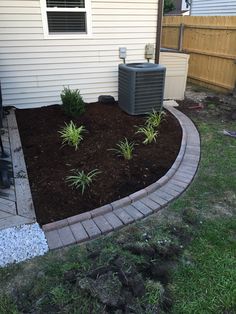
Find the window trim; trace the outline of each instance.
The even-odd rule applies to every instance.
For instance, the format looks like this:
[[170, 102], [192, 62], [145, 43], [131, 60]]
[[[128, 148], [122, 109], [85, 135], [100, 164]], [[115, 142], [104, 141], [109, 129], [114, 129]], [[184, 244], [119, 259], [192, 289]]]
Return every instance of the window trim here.
[[[92, 36], [91, 7], [91, 0], [85, 0], [85, 8], [48, 8], [46, 4], [46, 0], [40, 0], [41, 9], [41, 13], [43, 26], [44, 38], [47, 39], [86, 39]], [[70, 33], [50, 34], [49, 32], [47, 14], [47, 12], [85, 12], [86, 14], [86, 25], [87, 33]]]

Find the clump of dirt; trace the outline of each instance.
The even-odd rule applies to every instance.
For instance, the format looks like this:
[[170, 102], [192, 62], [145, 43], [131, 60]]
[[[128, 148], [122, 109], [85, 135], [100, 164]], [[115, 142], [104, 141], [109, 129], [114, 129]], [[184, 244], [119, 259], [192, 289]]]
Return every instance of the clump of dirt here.
[[[66, 145], [62, 147], [62, 142], [58, 131], [71, 120], [63, 111], [60, 106], [52, 106], [34, 109], [16, 110], [16, 115], [24, 151], [38, 223], [43, 224], [85, 212], [119, 199], [148, 186], [164, 175], [172, 165], [177, 156], [181, 140], [181, 128], [177, 120], [170, 114], [166, 115], [158, 130], [157, 142], [147, 145], [142, 144], [143, 138], [141, 134], [136, 134], [137, 126], [143, 125], [145, 121], [145, 116], [131, 116], [125, 113], [115, 104], [107, 104], [95, 103], [86, 105], [86, 111], [82, 116], [72, 119], [77, 126], [84, 125], [87, 131], [77, 151], [72, 147]], [[65, 180], [71, 173], [71, 169], [77, 169], [86, 173], [97, 168], [100, 172], [82, 196], [80, 190], [72, 189]], [[128, 161], [116, 155], [111, 149], [115, 148], [118, 142], [126, 137], [130, 141], [136, 142], [133, 158]]]
[[194, 208], [184, 208], [182, 211], [182, 216], [183, 220], [185, 223], [193, 225], [197, 225], [199, 223], [200, 219], [199, 220], [199, 215], [198, 211]]
[[[170, 253], [163, 255], [158, 248], [158, 245], [155, 249], [152, 244], [145, 243], [141, 244], [134, 243], [129, 245], [123, 245], [123, 249], [141, 258], [137, 264], [133, 263], [123, 254], [122, 256], [114, 254], [106, 265], [100, 266], [84, 273], [79, 270], [67, 271], [64, 273], [63, 278], [66, 285], [73, 285], [77, 290], [78, 295], [85, 293], [95, 299], [104, 306], [104, 313], [123, 313], [156, 313], [161, 310], [169, 311], [172, 305], [172, 301], [168, 287], [170, 276], [169, 274], [171, 265], [166, 263], [167, 260], [180, 255], [181, 249], [175, 250], [168, 244], [162, 245], [167, 247], [164, 249]], [[147, 250], [138, 250], [139, 246], [146, 247]], [[94, 260], [99, 260], [100, 256]], [[148, 298], [150, 293], [150, 301]], [[150, 256], [150, 251], [153, 254]]]
[[236, 101], [233, 97], [229, 100], [224, 99], [226, 98], [222, 98], [219, 96], [208, 96], [204, 99], [203, 104], [205, 105], [206, 109], [208, 109], [211, 115], [215, 117], [225, 121], [236, 120]]
[[[170, 272], [174, 266], [174, 262], [182, 253], [183, 247], [179, 241], [179, 237], [184, 237], [186, 242], [187, 236], [187, 231], [182, 235], [180, 229], [178, 235], [167, 238], [157, 238], [150, 236], [145, 237], [146, 240], [127, 243], [120, 243], [121, 252], [110, 256], [110, 260], [107, 264], [91, 270], [84, 275], [79, 272], [76, 276], [72, 274], [77, 278], [76, 283], [80, 289], [84, 290], [98, 299], [105, 307], [105, 313], [144, 313], [157, 313], [160, 311], [168, 312], [171, 308], [172, 304], [172, 298], [169, 290], [170, 278]], [[92, 254], [94, 261], [98, 260], [102, 257], [95, 250], [96, 254]], [[71, 278], [71, 273], [65, 276]]]
[[29, 281], [27, 285], [23, 284], [19, 281], [13, 290], [8, 288], [9, 295], [20, 312], [27, 313], [71, 313], [78, 309], [78, 313], [125, 314], [137, 313], [144, 314], [168, 313], [171, 309], [173, 303], [171, 291], [171, 273], [177, 262], [183, 253], [184, 247], [191, 238], [186, 225], [182, 223], [182, 229], [180, 224], [170, 225], [170, 233], [155, 233], [150, 227], [144, 236], [137, 232], [134, 237], [134, 241], [123, 243], [118, 236], [113, 239], [103, 247], [98, 249], [98, 243], [87, 243], [83, 248], [83, 256], [75, 252], [70, 254], [70, 264], [67, 257], [65, 264], [60, 257], [51, 267], [46, 263], [44, 268], [34, 271], [34, 280]]

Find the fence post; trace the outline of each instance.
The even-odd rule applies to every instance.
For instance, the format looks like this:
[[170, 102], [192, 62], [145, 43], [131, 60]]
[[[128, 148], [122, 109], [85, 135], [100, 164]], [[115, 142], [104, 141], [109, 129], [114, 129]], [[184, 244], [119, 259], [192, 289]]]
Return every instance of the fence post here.
[[160, 58], [161, 38], [162, 40], [162, 26], [163, 14], [164, 4], [164, 0], [158, 0], [158, 7], [157, 20], [156, 37], [155, 57], [155, 63], [158, 64], [159, 64]]
[[179, 27], [179, 40], [178, 45], [178, 49], [181, 53], [183, 50], [183, 44], [184, 30], [184, 26], [185, 26], [182, 22]]

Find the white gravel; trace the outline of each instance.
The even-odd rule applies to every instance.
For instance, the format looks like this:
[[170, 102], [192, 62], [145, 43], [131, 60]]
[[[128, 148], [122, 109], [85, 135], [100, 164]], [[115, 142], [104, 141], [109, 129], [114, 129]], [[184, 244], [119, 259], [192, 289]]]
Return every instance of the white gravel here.
[[44, 255], [48, 251], [48, 247], [46, 239], [44, 233], [37, 223], [32, 224], [28, 224], [17, 227], [8, 228], [0, 231], [0, 267], [3, 267], [9, 264], [13, 263], [17, 263], [37, 256]]

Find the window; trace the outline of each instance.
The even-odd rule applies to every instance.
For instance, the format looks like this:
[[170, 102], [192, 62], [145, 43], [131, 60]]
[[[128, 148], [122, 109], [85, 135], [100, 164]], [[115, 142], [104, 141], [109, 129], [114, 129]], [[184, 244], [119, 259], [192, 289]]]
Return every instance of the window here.
[[50, 38], [71, 38], [80, 37], [84, 35], [86, 36], [91, 33], [90, 26], [90, 0], [41, 0], [41, 4], [43, 24], [45, 37]]

